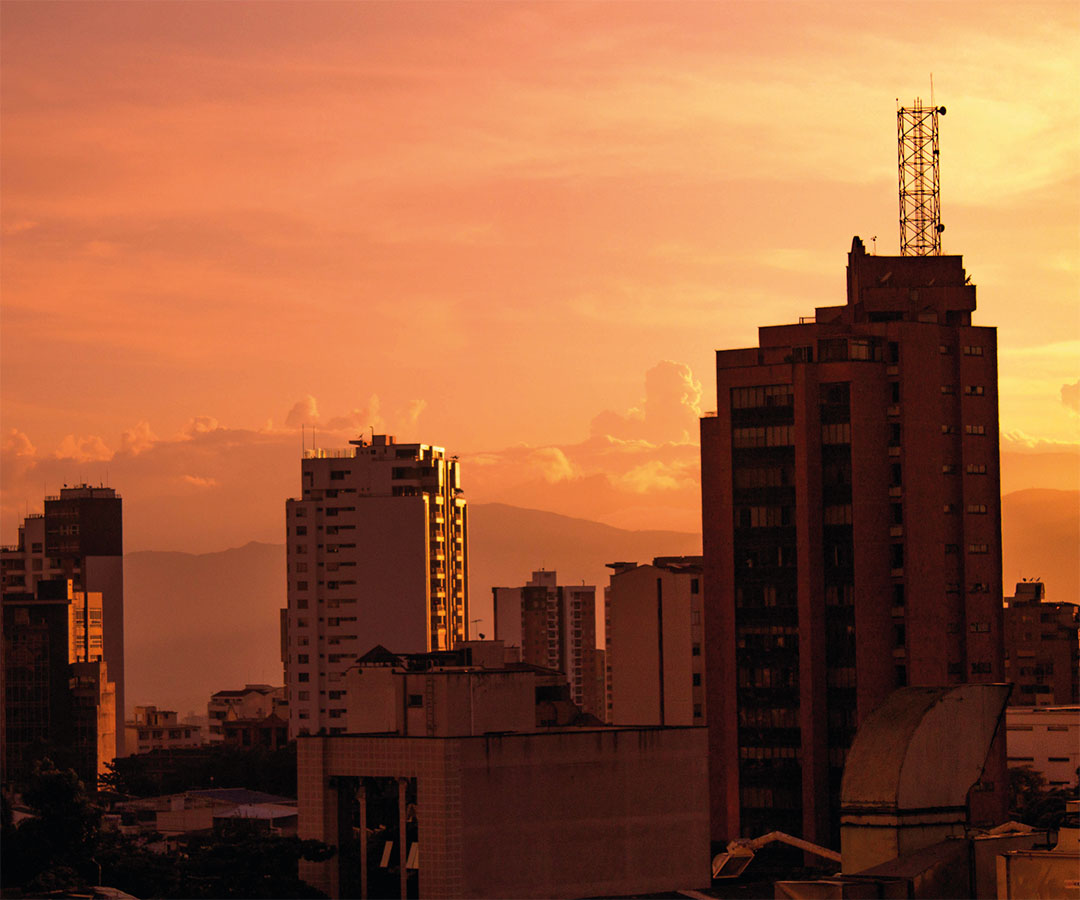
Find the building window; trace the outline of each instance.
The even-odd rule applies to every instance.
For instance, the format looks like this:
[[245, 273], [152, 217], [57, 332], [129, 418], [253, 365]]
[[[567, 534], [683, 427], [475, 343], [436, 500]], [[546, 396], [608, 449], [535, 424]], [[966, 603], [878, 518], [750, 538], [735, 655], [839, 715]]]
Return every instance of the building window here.
[[965, 428], [965, 433], [969, 435], [985, 435], [985, 426], [981, 425], [967, 425]]
[[971, 633], [988, 633], [990, 629], [988, 622], [980, 622], [976, 621], [971, 623], [969, 627]]
[[305, 672], [300, 672], [297, 676], [298, 682], [302, 683], [306, 683], [310, 681], [310, 677], [309, 673]]
[[330, 480], [339, 481], [345, 479], [348, 473], [344, 470], [331, 470], [330, 475]]
[[971, 665], [971, 674], [989, 674], [991, 671], [991, 664], [988, 662], [973, 662]]
[[698, 643], [694, 643], [692, 646], [692, 656], [701, 656], [701, 645]]
[[941, 426], [941, 433], [944, 435], [955, 434], [957, 429], [953, 425], [943, 424]]
[[899, 403], [901, 398], [900, 386], [899, 382], [890, 382], [890, 397], [891, 403]]
[[951, 395], [955, 394], [955, 387], [952, 385], [942, 385], [940, 390], [942, 395]]
[[972, 396], [983, 396], [985, 392], [985, 389], [983, 385], [967, 385], [965, 388], [965, 395]]
[[976, 554], [984, 554], [988, 553], [988, 545], [983, 543], [973, 543], [968, 546], [969, 553]]
[[297, 664], [307, 664], [309, 661], [309, 654], [299, 654], [297, 657]]
[[987, 506], [984, 504], [969, 504], [966, 511], [970, 514], [987, 514]]
[[746, 409], [776, 407], [787, 407], [793, 405], [793, 389], [791, 385], [771, 385], [742, 388], [732, 388], [731, 393], [731, 408], [736, 409]]
[[822, 443], [827, 445], [848, 444], [851, 442], [851, 428], [850, 423], [822, 424]]
[[423, 698], [422, 694], [409, 694], [407, 704], [409, 708], [419, 708], [423, 706]]
[[692, 578], [690, 584], [690, 590], [691, 594], [698, 594], [700, 589], [700, 582], [698, 578]]
[[306, 535], [307, 531], [307, 526], [296, 526], [295, 532], [297, 536], [302, 536]]
[[985, 464], [968, 464], [966, 467], [967, 474], [986, 474], [987, 469]]
[[733, 447], [738, 448], [752, 448], [772, 446], [791, 446], [794, 442], [794, 427], [789, 425], [776, 426], [737, 428], [733, 429]]
[[948, 355], [952, 353], [952, 346], [945, 344], [940, 344], [939, 347], [939, 353], [943, 355]]
[[297, 598], [296, 603], [296, 609], [308, 609], [308, 598]]
[[301, 701], [305, 701], [310, 699], [310, 691], [298, 691], [297, 698]]
[[308, 581], [297, 581], [297, 590], [308, 590]]
[[951, 474], [956, 474], [957, 468], [955, 464], [951, 463], [944, 463], [941, 468], [942, 474], [953, 475]]
[[701, 673], [692, 673], [692, 686], [701, 686]]
[[300, 554], [306, 554], [306, 545], [301, 544], [297, 544], [295, 547], [295, 553]]
[[955, 505], [950, 503], [945, 503], [947, 504], [943, 504], [943, 513], [948, 514], [952, 514], [956, 512]]
[[959, 553], [959, 545], [951, 543], [947, 543], [944, 547], [945, 555], [953, 555]]

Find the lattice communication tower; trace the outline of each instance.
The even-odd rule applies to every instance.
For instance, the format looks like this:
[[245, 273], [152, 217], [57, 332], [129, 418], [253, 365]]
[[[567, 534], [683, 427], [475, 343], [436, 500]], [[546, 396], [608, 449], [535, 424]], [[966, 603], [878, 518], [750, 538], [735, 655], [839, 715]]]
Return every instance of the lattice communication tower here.
[[941, 255], [941, 233], [945, 230], [940, 221], [940, 184], [938, 130], [938, 116], [946, 113], [945, 107], [924, 106], [920, 98], [910, 107], [897, 107], [900, 225], [900, 252], [902, 256]]

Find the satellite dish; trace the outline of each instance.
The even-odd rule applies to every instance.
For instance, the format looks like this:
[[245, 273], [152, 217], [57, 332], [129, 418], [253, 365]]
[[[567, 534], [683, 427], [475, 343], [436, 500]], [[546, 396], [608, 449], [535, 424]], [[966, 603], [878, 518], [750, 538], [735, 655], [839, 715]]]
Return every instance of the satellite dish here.
[[939, 233], [944, 232], [945, 228], [944, 224], [939, 223], [936, 227], [936, 231]]
[[946, 113], [946, 109], [944, 106], [940, 106], [937, 111], [941, 115], [945, 115]]

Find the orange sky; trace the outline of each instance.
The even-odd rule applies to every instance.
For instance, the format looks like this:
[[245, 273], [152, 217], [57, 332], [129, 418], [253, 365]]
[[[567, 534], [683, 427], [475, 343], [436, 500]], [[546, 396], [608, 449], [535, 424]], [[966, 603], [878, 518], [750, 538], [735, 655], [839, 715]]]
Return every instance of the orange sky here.
[[1080, 438], [1080, 322], [1078, 310], [1080, 7], [1073, 3], [563, 3], [3, 3], [2, 313], [3, 541], [13, 541], [17, 517], [66, 481], [108, 479], [125, 494], [128, 548], [217, 549], [251, 539], [280, 540], [282, 499], [298, 488], [299, 423], [315, 424], [334, 446], [368, 425], [463, 454], [468, 497], [546, 507], [634, 527], [694, 528], [697, 504], [696, 415], [713, 404], [712, 350], [754, 343], [756, 325], [785, 322], [843, 300], [845, 254], [855, 233], [884, 253], [896, 253], [895, 101], [926, 94], [931, 70], [941, 104], [945, 251], [961, 253], [979, 291], [977, 322], [999, 326], [1004, 446], [1076, 451]]

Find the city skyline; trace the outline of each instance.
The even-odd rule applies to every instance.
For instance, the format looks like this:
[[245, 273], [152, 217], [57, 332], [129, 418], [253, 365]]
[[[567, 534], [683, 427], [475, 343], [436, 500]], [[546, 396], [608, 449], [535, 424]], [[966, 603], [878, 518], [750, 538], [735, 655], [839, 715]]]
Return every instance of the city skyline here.
[[[110, 482], [126, 495], [127, 549], [219, 550], [254, 540], [281, 540], [278, 497], [293, 495], [301, 426], [314, 426], [320, 444], [337, 447], [371, 427], [406, 440], [433, 439], [462, 457], [470, 500], [545, 508], [622, 526], [695, 530], [699, 521], [696, 422], [712, 389], [711, 350], [754, 342], [757, 323], [782, 322], [842, 296], [842, 257], [855, 232], [882, 255], [897, 252], [894, 101], [929, 95], [929, 72], [949, 113], [942, 123], [944, 252], [961, 253], [980, 290], [980, 310], [999, 327], [1003, 452], [1053, 451], [1064, 456], [1042, 474], [1062, 488], [1078, 454], [1075, 186], [1075, 8], [1062, 4], [994, 6], [936, 8], [929, 25], [914, 6], [681, 4], [614, 6], [539, 5], [259, 7], [18, 4], [4, 9], [4, 114], [3, 542], [11, 543], [22, 515], [64, 484]], [[1003, 490], [1037, 486], [1026, 472], [1012, 483], [1003, 463]], [[209, 525], [199, 514], [209, 502], [228, 512]]]

